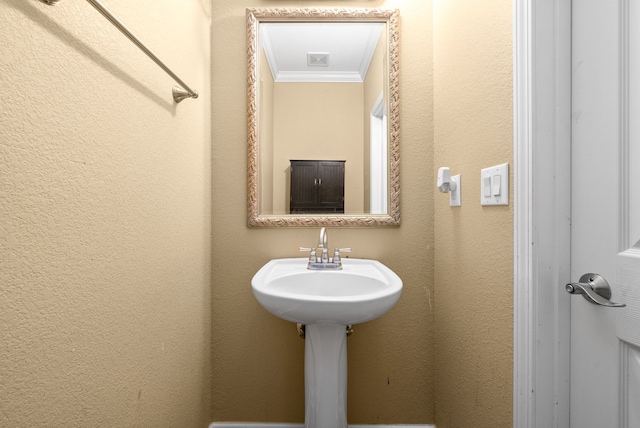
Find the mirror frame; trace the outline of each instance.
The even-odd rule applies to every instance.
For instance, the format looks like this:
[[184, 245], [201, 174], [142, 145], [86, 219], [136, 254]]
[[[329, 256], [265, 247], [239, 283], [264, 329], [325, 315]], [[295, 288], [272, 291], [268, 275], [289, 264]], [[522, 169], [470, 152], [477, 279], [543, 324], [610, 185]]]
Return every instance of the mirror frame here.
[[[400, 155], [399, 138], [400, 119], [399, 114], [399, 40], [398, 23], [399, 11], [395, 9], [343, 8], [324, 9], [316, 8], [304, 8], [300, 9], [284, 8], [263, 9], [259, 8], [248, 8], [246, 12], [247, 36], [247, 116], [248, 168], [247, 172], [248, 194], [248, 227], [275, 227], [332, 226], [364, 227], [379, 226], [398, 226], [400, 222], [400, 172], [399, 159]], [[259, 174], [258, 97], [259, 23], [264, 22], [319, 22], [382, 22], [386, 24], [388, 59], [388, 68], [385, 75], [388, 80], [388, 116], [389, 147], [388, 151], [389, 169], [389, 201], [387, 214], [369, 214], [301, 215], [297, 214], [273, 215], [260, 214]]]

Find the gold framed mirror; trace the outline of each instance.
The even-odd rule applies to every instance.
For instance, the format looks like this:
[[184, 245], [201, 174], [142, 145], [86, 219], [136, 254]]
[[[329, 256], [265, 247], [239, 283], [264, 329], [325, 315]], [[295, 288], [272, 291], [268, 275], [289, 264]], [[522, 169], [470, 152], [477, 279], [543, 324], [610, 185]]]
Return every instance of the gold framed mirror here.
[[398, 11], [386, 9], [323, 9], [315, 8], [287, 9], [247, 9], [248, 214], [248, 225], [252, 227], [315, 226], [398, 226], [400, 221], [399, 108]]

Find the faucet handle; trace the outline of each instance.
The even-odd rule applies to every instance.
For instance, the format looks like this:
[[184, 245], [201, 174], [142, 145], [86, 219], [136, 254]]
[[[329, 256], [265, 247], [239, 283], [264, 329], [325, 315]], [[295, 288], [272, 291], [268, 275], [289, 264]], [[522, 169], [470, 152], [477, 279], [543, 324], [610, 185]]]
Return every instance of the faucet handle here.
[[340, 262], [341, 258], [340, 256], [340, 252], [351, 252], [351, 248], [335, 248], [334, 252], [333, 261], [335, 263], [336, 263]]
[[310, 254], [309, 261], [315, 263], [317, 258], [316, 257], [316, 248], [299, 247], [299, 251], [302, 252], [302, 251], [306, 251], [310, 252]]

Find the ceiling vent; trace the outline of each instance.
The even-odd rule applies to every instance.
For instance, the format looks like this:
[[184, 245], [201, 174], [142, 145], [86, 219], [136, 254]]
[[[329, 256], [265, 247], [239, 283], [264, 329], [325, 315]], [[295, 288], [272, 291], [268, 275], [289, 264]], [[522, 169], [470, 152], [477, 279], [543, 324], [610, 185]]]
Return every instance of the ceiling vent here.
[[307, 65], [310, 67], [327, 67], [329, 64], [329, 53], [325, 52], [307, 52]]

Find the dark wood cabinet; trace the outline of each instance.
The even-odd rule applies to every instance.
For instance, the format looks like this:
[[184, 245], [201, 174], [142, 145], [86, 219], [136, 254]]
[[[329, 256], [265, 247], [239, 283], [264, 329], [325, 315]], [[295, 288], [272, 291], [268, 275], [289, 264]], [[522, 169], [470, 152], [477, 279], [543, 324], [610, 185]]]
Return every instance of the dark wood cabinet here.
[[291, 182], [290, 189], [290, 213], [306, 214], [323, 213], [344, 213], [344, 188], [345, 160], [291, 160], [290, 173]]

